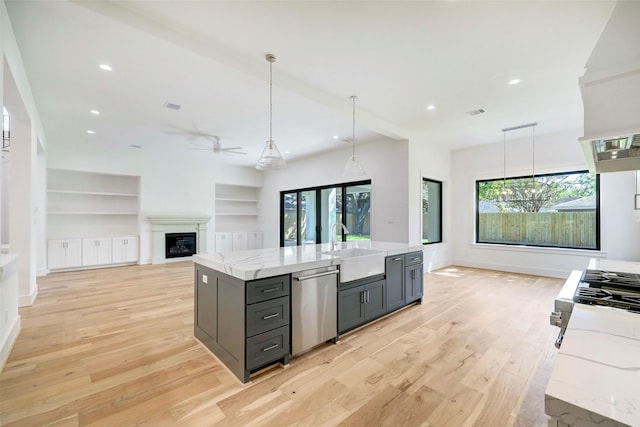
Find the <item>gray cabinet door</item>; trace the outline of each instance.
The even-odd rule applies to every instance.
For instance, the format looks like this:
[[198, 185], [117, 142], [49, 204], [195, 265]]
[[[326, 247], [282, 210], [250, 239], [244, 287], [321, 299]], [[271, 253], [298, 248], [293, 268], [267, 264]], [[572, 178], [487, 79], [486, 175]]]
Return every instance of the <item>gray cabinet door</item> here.
[[214, 277], [206, 276], [208, 283], [203, 282], [203, 273], [200, 269], [196, 269], [196, 297], [195, 318], [196, 326], [206, 333], [212, 341], [216, 341], [217, 327], [217, 312], [215, 308], [217, 305], [217, 295], [216, 282]]
[[365, 310], [364, 316], [366, 321], [376, 318], [383, 315], [387, 312], [385, 301], [385, 281], [381, 280], [364, 286], [365, 298], [364, 310]]
[[421, 299], [423, 295], [423, 278], [422, 274], [423, 268], [422, 264], [417, 264], [415, 265], [407, 266], [405, 269], [405, 283], [406, 301], [407, 303], [415, 301]]
[[386, 294], [387, 312], [390, 312], [402, 307], [405, 305], [404, 272], [404, 258], [401, 254], [396, 256], [390, 256], [385, 258], [386, 280]]
[[364, 322], [364, 286], [359, 286], [354, 288], [338, 291], [338, 328], [339, 332], [343, 332], [358, 326]]

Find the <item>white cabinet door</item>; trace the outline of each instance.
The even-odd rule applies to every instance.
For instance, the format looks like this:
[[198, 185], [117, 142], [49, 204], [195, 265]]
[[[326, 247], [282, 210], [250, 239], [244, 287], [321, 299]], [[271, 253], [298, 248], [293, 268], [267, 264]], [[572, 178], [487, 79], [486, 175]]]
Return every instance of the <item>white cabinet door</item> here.
[[232, 235], [232, 250], [234, 251], [247, 250], [247, 232], [233, 232]]
[[260, 231], [253, 231], [247, 233], [247, 248], [250, 249], [262, 249], [263, 247], [263, 233]]
[[138, 261], [138, 236], [120, 236], [112, 238], [112, 261], [114, 264], [121, 263], [132, 263]]
[[89, 266], [110, 264], [112, 259], [111, 252], [111, 238], [91, 238], [89, 239], [82, 239], [82, 266]]
[[230, 232], [215, 232], [215, 252], [229, 252], [233, 250], [232, 233]]
[[48, 269], [57, 269], [78, 267], [82, 265], [82, 239], [55, 239], [48, 241], [48, 250], [47, 254], [48, 260]]

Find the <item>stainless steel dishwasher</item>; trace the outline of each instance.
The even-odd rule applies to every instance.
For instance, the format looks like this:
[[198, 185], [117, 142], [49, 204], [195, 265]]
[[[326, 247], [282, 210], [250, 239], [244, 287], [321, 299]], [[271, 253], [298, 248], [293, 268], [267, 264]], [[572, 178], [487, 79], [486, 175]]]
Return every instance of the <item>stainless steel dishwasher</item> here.
[[337, 333], [337, 278], [338, 270], [336, 266], [327, 267], [293, 273], [291, 314], [292, 312], [292, 355], [297, 355], [318, 345], [336, 337]]

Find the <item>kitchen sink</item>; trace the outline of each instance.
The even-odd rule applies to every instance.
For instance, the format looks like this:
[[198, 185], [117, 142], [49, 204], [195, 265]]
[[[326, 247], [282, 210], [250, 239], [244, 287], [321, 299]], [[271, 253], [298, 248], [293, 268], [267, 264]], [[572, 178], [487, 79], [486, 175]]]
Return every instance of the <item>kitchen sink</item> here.
[[385, 273], [385, 253], [382, 251], [360, 248], [349, 248], [323, 252], [323, 254], [329, 255], [341, 259], [340, 270], [340, 283], [350, 282], [351, 281]]

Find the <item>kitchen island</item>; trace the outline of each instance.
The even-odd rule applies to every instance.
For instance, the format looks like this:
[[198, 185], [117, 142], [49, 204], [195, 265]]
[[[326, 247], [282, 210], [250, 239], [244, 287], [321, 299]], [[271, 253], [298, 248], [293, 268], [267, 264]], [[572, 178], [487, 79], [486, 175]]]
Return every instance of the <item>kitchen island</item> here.
[[[328, 244], [308, 245], [222, 253], [195, 255], [194, 334], [209, 350], [243, 382], [248, 382], [252, 373], [275, 363], [288, 364], [291, 353], [291, 331], [295, 329], [297, 320], [290, 313], [296, 309], [291, 290], [292, 273], [324, 268], [340, 269], [348, 264], [357, 265], [358, 257], [380, 260], [382, 267], [360, 269], [362, 277], [344, 283], [341, 277], [332, 307], [323, 307], [327, 316], [338, 317], [337, 326], [331, 336], [337, 339], [339, 334], [422, 298], [422, 246], [389, 242], [358, 241], [340, 243], [335, 248]], [[401, 297], [403, 304], [393, 303], [388, 309], [387, 300], [395, 301]], [[347, 320], [341, 322], [340, 316]], [[349, 261], [345, 257], [348, 252]]]
[[[545, 395], [545, 413], [551, 417], [549, 425], [554, 427], [577, 426], [598, 426], [603, 427], [640, 426], [640, 314], [615, 308], [576, 303], [573, 308]], [[640, 274], [640, 263], [599, 259], [592, 259], [587, 269], [624, 272]]]

